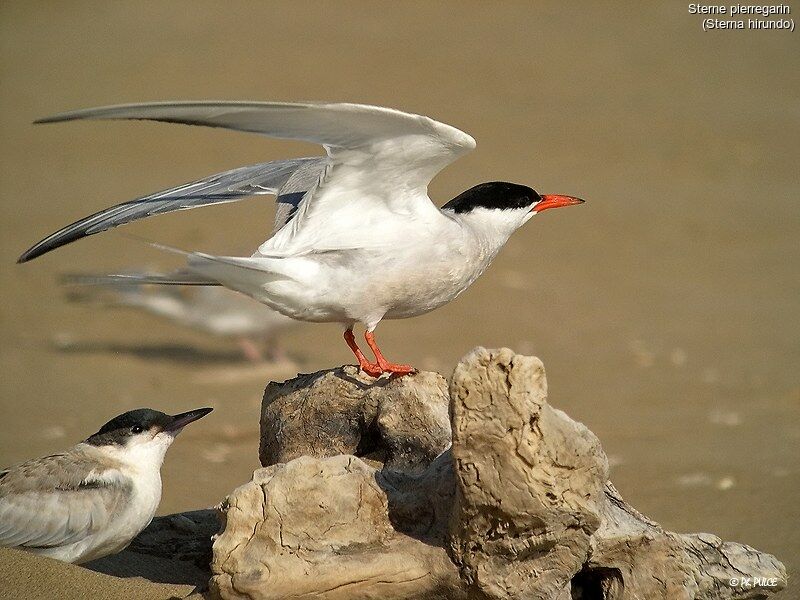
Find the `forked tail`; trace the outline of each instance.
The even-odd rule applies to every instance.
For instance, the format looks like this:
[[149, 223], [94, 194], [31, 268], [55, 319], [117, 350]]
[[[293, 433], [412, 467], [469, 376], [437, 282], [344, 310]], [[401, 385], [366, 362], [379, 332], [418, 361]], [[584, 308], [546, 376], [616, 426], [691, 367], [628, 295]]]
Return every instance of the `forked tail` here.
[[158, 249], [180, 255], [186, 258], [188, 265], [168, 273], [125, 273], [98, 275], [93, 274], [65, 275], [61, 282], [75, 286], [86, 285], [123, 287], [144, 284], [190, 286], [222, 286], [245, 294], [263, 302], [265, 295], [264, 284], [286, 277], [275, 272], [268, 267], [277, 259], [241, 257], [219, 256], [198, 252], [190, 252], [130, 235], [125, 235]]
[[186, 268], [182, 268], [168, 273], [130, 273], [108, 274], [65, 274], [59, 279], [62, 284], [74, 286], [116, 286], [120, 287], [133, 286], [144, 284], [169, 285], [218, 286], [223, 284], [212, 279], [205, 277]]

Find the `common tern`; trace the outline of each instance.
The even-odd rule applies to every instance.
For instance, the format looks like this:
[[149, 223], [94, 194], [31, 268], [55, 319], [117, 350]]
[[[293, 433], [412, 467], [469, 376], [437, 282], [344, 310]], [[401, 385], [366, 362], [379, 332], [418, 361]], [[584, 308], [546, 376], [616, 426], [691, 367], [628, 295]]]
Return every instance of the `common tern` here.
[[[250, 257], [218, 256], [197, 252], [187, 253], [187, 269], [162, 278], [162, 283], [223, 285], [248, 295], [294, 319], [315, 322], [338, 322], [344, 325], [344, 337], [363, 371], [372, 376], [414, 373], [412, 366], [390, 363], [380, 351], [373, 333], [380, 320], [407, 318], [427, 313], [455, 299], [482, 274], [515, 230], [544, 210], [583, 203], [580, 199], [563, 195], [541, 195], [528, 186], [505, 182], [486, 182], [467, 190], [438, 209], [428, 197], [427, 188], [434, 175], [475, 146], [474, 138], [458, 129], [427, 117], [375, 106], [345, 103], [289, 103], [204, 101], [131, 104], [67, 112], [37, 121], [48, 123], [81, 119], [137, 119], [217, 127], [321, 144], [327, 155], [263, 163], [228, 171], [105, 209], [63, 228], [33, 246], [18, 259], [22, 263], [78, 239], [146, 216], [234, 200], [256, 194], [276, 194], [278, 206], [275, 231]], [[368, 360], [357, 345], [352, 329], [357, 322], [366, 326], [365, 340], [375, 355], [375, 363]]]
[[171, 322], [177, 325], [215, 336], [236, 339], [245, 357], [254, 362], [263, 360], [265, 355], [276, 360], [281, 354], [279, 339], [281, 333], [299, 324], [296, 320], [289, 318], [246, 296], [222, 287], [186, 286], [154, 286], [138, 282], [149, 276], [146, 270], [131, 270], [112, 277], [101, 274], [82, 273], [62, 275], [61, 282], [65, 287], [67, 300], [112, 308], [131, 308]]
[[26, 462], [0, 472], [0, 546], [13, 547], [68, 562], [86, 562], [121, 551], [150, 523], [159, 505], [161, 494], [161, 466], [167, 450], [183, 427], [211, 412], [212, 408], [202, 408], [172, 416], [150, 409], [137, 409], [117, 416], [84, 441], [62, 452]]

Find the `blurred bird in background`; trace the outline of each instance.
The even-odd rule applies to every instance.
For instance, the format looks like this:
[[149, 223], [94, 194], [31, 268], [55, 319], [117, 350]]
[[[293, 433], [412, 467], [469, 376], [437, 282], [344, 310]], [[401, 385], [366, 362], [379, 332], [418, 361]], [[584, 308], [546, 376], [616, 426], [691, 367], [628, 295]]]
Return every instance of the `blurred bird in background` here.
[[72, 273], [63, 275], [60, 280], [65, 289], [65, 298], [70, 301], [110, 309], [127, 308], [134, 309], [209, 335], [236, 340], [245, 358], [252, 362], [277, 361], [287, 358], [279, 340], [281, 334], [300, 323], [248, 297], [222, 287], [155, 285], [138, 283], [137, 279], [154, 277], [143, 270], [126, 270], [117, 276], [87, 273]]

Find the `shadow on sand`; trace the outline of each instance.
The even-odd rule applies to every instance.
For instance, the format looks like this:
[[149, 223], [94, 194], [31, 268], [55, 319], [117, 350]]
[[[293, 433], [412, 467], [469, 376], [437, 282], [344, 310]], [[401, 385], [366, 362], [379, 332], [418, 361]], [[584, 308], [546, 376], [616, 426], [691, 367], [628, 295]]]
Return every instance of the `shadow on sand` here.
[[68, 354], [111, 354], [124, 355], [152, 361], [167, 361], [178, 364], [234, 365], [247, 363], [241, 352], [235, 349], [225, 350], [214, 350], [196, 347], [182, 344], [168, 343], [147, 345], [143, 344], [125, 344], [99, 341], [101, 342], [77, 342], [66, 344], [53, 344], [52, 348], [59, 353]]

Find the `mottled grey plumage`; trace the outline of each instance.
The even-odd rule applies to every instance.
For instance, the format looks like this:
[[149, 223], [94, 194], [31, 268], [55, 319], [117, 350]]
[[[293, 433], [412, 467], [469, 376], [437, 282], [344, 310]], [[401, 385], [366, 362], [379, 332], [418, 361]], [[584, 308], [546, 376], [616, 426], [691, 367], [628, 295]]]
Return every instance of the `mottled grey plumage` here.
[[131, 498], [132, 482], [124, 480], [120, 471], [122, 464], [102, 455], [97, 448], [81, 442], [66, 452], [31, 460], [0, 473], [0, 545], [33, 550], [45, 555], [55, 555], [61, 547], [77, 543], [101, 531], [108, 526], [113, 515], [119, 512]]

